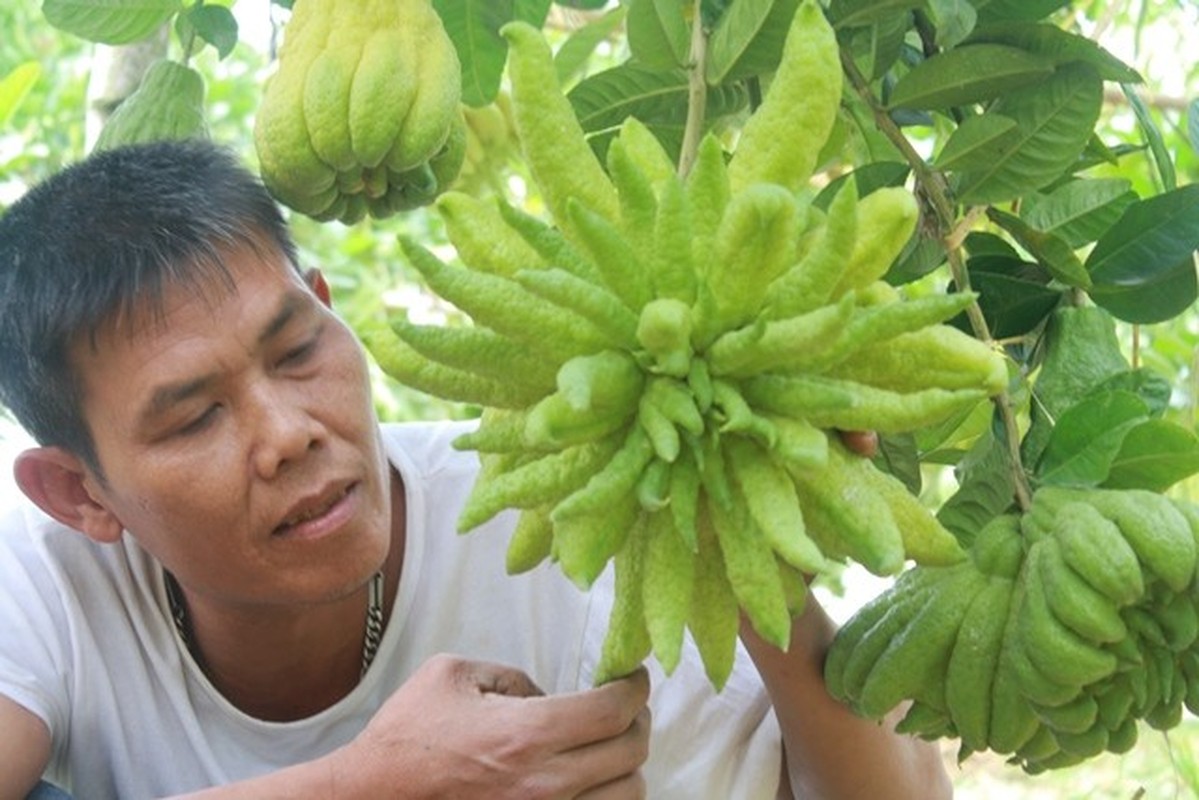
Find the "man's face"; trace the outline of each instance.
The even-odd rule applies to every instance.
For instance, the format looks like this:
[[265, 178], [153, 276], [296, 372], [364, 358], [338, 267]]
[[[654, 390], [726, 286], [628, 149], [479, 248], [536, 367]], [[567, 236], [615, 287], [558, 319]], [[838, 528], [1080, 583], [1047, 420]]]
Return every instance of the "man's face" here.
[[84, 389], [83, 409], [94, 436], [104, 481], [88, 479], [88, 491], [201, 602], [244, 608], [262, 604], [321, 602], [359, 587], [380, 565], [390, 545], [389, 473], [372, 408], [365, 359], [354, 335], [282, 259], [245, 248], [224, 255], [236, 286], [168, 287], [162, 314], [140, 313], [104, 329], [94, 344], [82, 341], [71, 352]]

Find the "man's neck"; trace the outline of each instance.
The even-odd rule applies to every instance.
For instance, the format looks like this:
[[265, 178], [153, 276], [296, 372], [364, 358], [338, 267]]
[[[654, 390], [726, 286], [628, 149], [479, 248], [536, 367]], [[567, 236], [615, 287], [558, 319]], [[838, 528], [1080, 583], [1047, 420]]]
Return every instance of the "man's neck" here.
[[[211, 682], [230, 703], [248, 715], [268, 721], [292, 721], [317, 714], [347, 696], [361, 680], [370, 580], [357, 590], [336, 601], [295, 610], [237, 615], [207, 616], [202, 606], [189, 609], [188, 618], [194, 654]], [[385, 630], [398, 588], [404, 552], [406, 504], [399, 475], [391, 473], [392, 531], [390, 551], [383, 565], [383, 625]]]

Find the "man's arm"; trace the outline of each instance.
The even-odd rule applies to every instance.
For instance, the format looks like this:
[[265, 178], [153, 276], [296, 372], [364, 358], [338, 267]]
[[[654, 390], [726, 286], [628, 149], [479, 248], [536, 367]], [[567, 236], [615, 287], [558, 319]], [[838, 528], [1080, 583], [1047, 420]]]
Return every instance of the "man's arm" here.
[[648, 679], [644, 670], [596, 689], [547, 697], [521, 672], [497, 665], [440, 655], [427, 662], [385, 703], [363, 732], [349, 744], [326, 757], [247, 782], [210, 789], [188, 796], [193, 800], [252, 797], [256, 800], [301, 796], [317, 798], [476, 798], [526, 800], [569, 798], [592, 800], [635, 800], [645, 795], [639, 770], [649, 752]]
[[894, 800], [933, 800], [952, 797], [952, 788], [937, 745], [909, 736], [894, 733], [892, 727], [898, 719], [888, 719], [881, 724], [858, 717], [828, 694], [823, 679], [823, 663], [836, 628], [811, 594], [804, 611], [793, 624], [790, 648], [785, 654], [756, 635], [748, 622], [743, 621], [741, 636], [762, 677], [773, 704], [782, 732], [787, 772], [796, 796], [838, 800], [873, 800], [884, 797]]
[[51, 747], [51, 737], [43, 721], [31, 712], [5, 696], [0, 695], [0, 731], [4, 732], [0, 740], [0, 800], [22, 800], [39, 780], [49, 760]]

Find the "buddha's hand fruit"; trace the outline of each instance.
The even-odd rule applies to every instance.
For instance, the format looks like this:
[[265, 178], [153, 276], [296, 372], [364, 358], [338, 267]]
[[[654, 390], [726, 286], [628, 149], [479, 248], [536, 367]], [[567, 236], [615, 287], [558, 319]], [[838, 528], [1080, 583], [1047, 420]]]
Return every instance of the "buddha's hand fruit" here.
[[[890, 188], [859, 198], [851, 180], [822, 214], [794, 189], [811, 176], [784, 149], [815, 153], [826, 138], [840, 98], [840, 68], [814, 53], [836, 53], [835, 35], [814, 0], [797, 10], [780, 74], [799, 74], [811, 92], [769, 91], [757, 112], [771, 121], [747, 140], [729, 165], [716, 137], [704, 139], [691, 172], [682, 177], [651, 132], [633, 117], [626, 121], [600, 164], [555, 78], [550, 48], [538, 30], [518, 22], [508, 26], [514, 119], [531, 173], [553, 219], [552, 225], [504, 203], [449, 192], [436, 202], [463, 266], [446, 263], [409, 240], [404, 249], [431, 289], [473, 319], [473, 326], [443, 330], [398, 319], [368, 340], [383, 369], [407, 385], [486, 408], [478, 428], [455, 444], [479, 451], [484, 467], [458, 522], [468, 531], [509, 507], [531, 516], [513, 540], [508, 563], [526, 569], [547, 556], [583, 588], [615, 561], [616, 604], [597, 678], [625, 673], [653, 651], [668, 671], [676, 664], [684, 628], [691, 633], [713, 685], [722, 686], [732, 666], [741, 612], [761, 637], [785, 649], [806, 592], [805, 577], [825, 570], [830, 560], [855, 559], [877, 574], [895, 574], [908, 562], [953, 565], [967, 557], [955, 539], [901, 483], [845, 448], [834, 428], [909, 432], [968, 409], [1005, 387], [1006, 363], [995, 350], [942, 324], [974, 299], [969, 294], [908, 299], [880, 280], [916, 228], [919, 207], [910, 192]], [[966, 608], [948, 603], [927, 621], [938, 648]], [[867, 683], [874, 705], [886, 702], [905, 685], [881, 680], [886, 671]], [[935, 365], [917, 355], [924, 346], [936, 350]]]
[[[1199, 539], [1199, 506], [1145, 491], [1048, 487], [1038, 489], [1026, 514], [1003, 514], [984, 525], [973, 539], [969, 561], [948, 567], [917, 565], [852, 617], [837, 634], [824, 667], [829, 692], [866, 716], [880, 718], [906, 699], [912, 705], [897, 729], [929, 738], [961, 738], [962, 757], [986, 749], [1006, 756], [1030, 773], [1071, 766], [1105, 751], [1124, 753], [1135, 743], [1140, 722], [1162, 731], [1178, 724], [1185, 709], [1199, 711], [1199, 576], [1196, 571], [1196, 543]], [[954, 632], [920, 621], [935, 615], [941, 626], [957, 623]]]
[[353, 222], [368, 213], [378, 218], [429, 203], [455, 180], [466, 150], [466, 129], [460, 104], [461, 70], [455, 49], [429, 0], [365, 0], [349, 4], [335, 0], [296, 0], [290, 21], [285, 25], [277, 72], [268, 79], [256, 120], [254, 135], [264, 183], [280, 202], [314, 218]]
[[173, 140], [208, 136], [208, 129], [204, 114], [205, 87], [202, 76], [192, 68], [173, 60], [160, 60], [150, 66], [136, 90], [122, 101], [108, 118], [97, 139], [94, 149], [102, 150], [124, 145], [162, 140]]

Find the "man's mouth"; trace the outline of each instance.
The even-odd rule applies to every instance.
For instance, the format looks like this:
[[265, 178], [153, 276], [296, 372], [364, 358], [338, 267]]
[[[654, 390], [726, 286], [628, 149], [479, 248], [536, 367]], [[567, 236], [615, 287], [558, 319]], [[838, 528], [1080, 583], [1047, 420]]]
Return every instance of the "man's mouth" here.
[[290, 533], [307, 524], [325, 517], [342, 503], [356, 486], [356, 484], [348, 484], [331, 493], [321, 495], [312, 499], [301, 503], [289, 513], [285, 520], [274, 529], [273, 533], [277, 535]]

